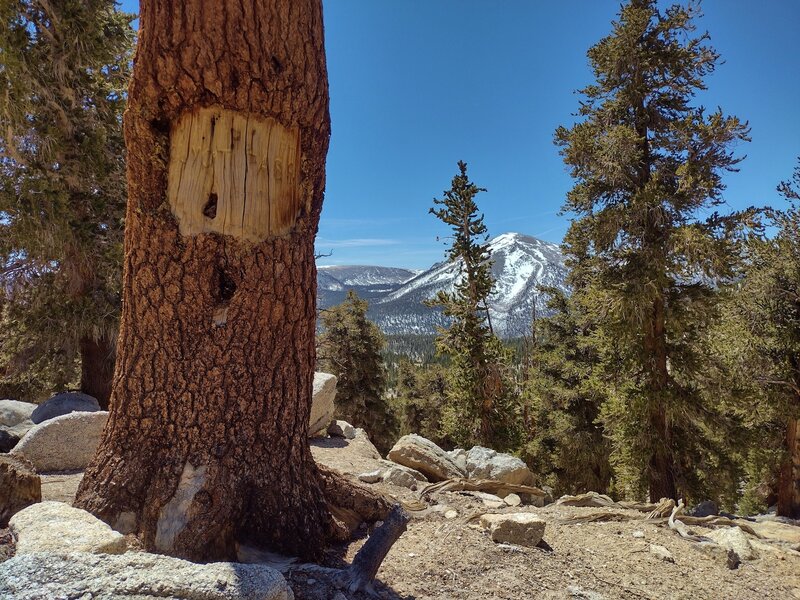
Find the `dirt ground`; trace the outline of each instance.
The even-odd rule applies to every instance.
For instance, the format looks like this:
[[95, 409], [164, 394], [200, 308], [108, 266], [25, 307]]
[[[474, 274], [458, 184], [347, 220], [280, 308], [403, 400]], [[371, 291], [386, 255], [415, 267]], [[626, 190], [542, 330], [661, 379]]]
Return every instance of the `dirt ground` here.
[[[800, 527], [771, 521], [748, 524], [771, 541], [755, 541], [758, 557], [730, 570], [725, 552], [712, 552], [682, 538], [670, 529], [645, 521], [643, 512], [620, 509], [602, 509], [624, 520], [573, 524], [563, 522], [574, 517], [590, 515], [601, 509], [568, 507], [553, 504], [540, 508], [524, 507], [488, 510], [479, 499], [463, 493], [445, 492], [431, 498], [426, 509], [412, 512], [408, 529], [390, 551], [379, 572], [377, 589], [382, 599], [537, 599], [546, 600], [583, 598], [588, 600], [635, 599], [800, 600]], [[487, 512], [519, 512], [533, 512], [547, 523], [543, 542], [536, 549], [495, 544], [477, 524], [477, 516]], [[356, 440], [320, 439], [311, 441], [316, 460], [342, 472], [356, 474], [382, 468], [379, 455], [361, 435]], [[360, 600], [369, 596], [335, 589], [328, 574], [292, 573], [290, 578], [298, 600]], [[81, 473], [45, 475], [42, 482], [43, 499], [72, 501]], [[351, 560], [364, 539], [331, 551], [328, 566], [341, 567]], [[406, 503], [420, 499], [418, 492], [379, 483], [372, 486]], [[650, 553], [650, 544], [665, 546], [675, 560], [667, 563]], [[451, 508], [459, 515], [448, 520], [443, 514]], [[700, 535], [709, 531], [696, 526], [692, 531]]]

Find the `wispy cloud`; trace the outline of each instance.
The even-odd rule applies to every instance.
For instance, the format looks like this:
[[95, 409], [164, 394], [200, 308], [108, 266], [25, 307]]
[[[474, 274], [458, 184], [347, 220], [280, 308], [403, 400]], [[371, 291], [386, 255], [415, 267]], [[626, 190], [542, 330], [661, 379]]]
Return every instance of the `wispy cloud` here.
[[359, 227], [372, 227], [390, 225], [410, 220], [412, 217], [398, 217], [376, 218], [339, 218], [337, 217], [327, 218], [323, 215], [320, 221], [320, 227], [342, 228]]
[[349, 248], [372, 247], [395, 245], [399, 244], [400, 240], [381, 238], [354, 238], [334, 240], [317, 237], [316, 246], [319, 248]]

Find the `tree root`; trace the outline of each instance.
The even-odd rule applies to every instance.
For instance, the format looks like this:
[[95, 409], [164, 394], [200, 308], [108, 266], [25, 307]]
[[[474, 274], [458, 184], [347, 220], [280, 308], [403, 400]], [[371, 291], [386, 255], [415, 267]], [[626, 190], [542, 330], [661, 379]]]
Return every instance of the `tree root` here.
[[372, 534], [355, 556], [351, 565], [346, 570], [331, 568], [309, 563], [287, 563], [275, 565], [286, 575], [304, 574], [327, 579], [333, 586], [339, 589], [345, 589], [351, 592], [362, 591], [372, 596], [379, 596], [373, 585], [377, 571], [393, 545], [406, 529], [409, 517], [400, 505], [395, 505], [386, 519]]
[[343, 474], [322, 465], [318, 465], [322, 490], [332, 518], [331, 528], [328, 535], [329, 539], [340, 542], [349, 541], [357, 529], [365, 522], [371, 523], [385, 520], [393, 509], [394, 502], [388, 498], [360, 484], [355, 477]]

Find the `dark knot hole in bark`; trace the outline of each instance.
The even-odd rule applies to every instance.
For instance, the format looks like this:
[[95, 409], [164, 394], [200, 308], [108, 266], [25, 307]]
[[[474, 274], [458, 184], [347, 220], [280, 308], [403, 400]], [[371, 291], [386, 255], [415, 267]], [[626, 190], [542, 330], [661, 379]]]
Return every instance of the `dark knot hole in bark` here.
[[218, 195], [214, 192], [210, 193], [207, 201], [202, 209], [203, 215], [210, 219], [214, 219], [217, 213]]
[[217, 270], [218, 283], [216, 293], [217, 306], [226, 306], [233, 297], [236, 292], [237, 288], [236, 284], [230, 276], [222, 269]]

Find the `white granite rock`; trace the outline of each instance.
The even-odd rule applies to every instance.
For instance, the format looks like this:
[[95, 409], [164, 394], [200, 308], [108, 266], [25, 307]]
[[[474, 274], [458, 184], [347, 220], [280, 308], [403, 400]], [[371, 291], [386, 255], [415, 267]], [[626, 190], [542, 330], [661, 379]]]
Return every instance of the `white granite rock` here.
[[356, 429], [349, 423], [343, 420], [334, 420], [327, 426], [327, 433], [332, 436], [336, 437], [340, 437], [348, 439], [354, 439], [356, 436]]
[[0, 400], [0, 426], [12, 427], [30, 419], [33, 412], [38, 406], [35, 404], [9, 399]]
[[534, 477], [523, 460], [508, 454], [499, 453], [494, 450], [476, 445], [466, 453], [466, 469], [469, 479], [487, 479], [501, 481], [506, 483], [528, 485], [533, 483]]
[[508, 513], [506, 514], [485, 514], [481, 516], [480, 523], [483, 528], [489, 530], [492, 540], [497, 543], [506, 543], [529, 547], [534, 547], [540, 542], [544, 534], [546, 524], [533, 513]]
[[734, 550], [741, 560], [752, 560], [758, 557], [752, 546], [746, 534], [736, 525], [731, 527], [727, 527], [715, 529], [706, 535], [727, 550]]
[[463, 478], [466, 474], [446, 452], [433, 442], [416, 434], [410, 434], [402, 437], [389, 452], [388, 459], [399, 464], [418, 470], [432, 481], [440, 481], [453, 478]]
[[106, 410], [96, 412], [74, 412], [47, 420], [29, 430], [10, 453], [20, 455], [30, 461], [38, 472], [46, 472], [84, 469], [94, 455], [101, 438], [108, 416]]
[[312, 402], [309, 421], [309, 437], [313, 437], [324, 433], [327, 427], [333, 418], [335, 411], [335, 401], [337, 379], [334, 375], [317, 371], [314, 375]]
[[153, 600], [160, 599], [203, 600], [293, 600], [293, 592], [279, 571], [264, 565], [229, 563], [197, 564], [171, 557], [141, 552], [114, 555], [75, 552], [71, 553], [44, 553], [20, 554], [0, 564], [0, 598], [12, 598], [16, 600], [38, 600], [67, 598], [101, 600]]
[[9, 524], [17, 536], [16, 555], [43, 552], [63, 553], [68, 552], [78, 552], [120, 554], [126, 552], [127, 544], [124, 537], [109, 526], [86, 511], [75, 508], [66, 503], [50, 501], [45, 501], [26, 507], [11, 517]]

